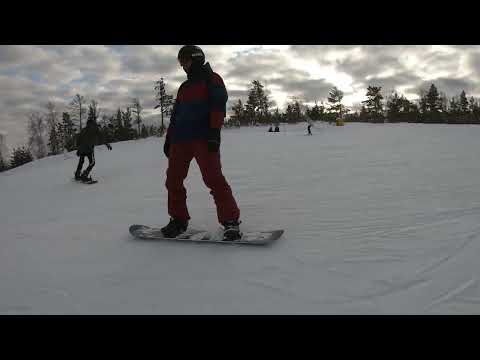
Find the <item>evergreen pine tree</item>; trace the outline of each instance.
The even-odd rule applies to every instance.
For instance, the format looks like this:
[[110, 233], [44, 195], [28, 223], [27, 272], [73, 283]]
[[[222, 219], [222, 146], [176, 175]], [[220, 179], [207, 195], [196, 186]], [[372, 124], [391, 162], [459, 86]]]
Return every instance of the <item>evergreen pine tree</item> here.
[[294, 116], [295, 122], [299, 122], [303, 121], [303, 115], [301, 109], [301, 105], [299, 101], [295, 99], [295, 100], [292, 106], [292, 111]]
[[394, 92], [391, 96], [389, 96], [387, 100], [386, 107], [387, 117], [389, 122], [396, 122], [400, 121], [401, 102], [401, 98], [399, 97], [398, 93]]
[[123, 127], [123, 114], [122, 109], [118, 108], [113, 120], [114, 126], [114, 136], [116, 141], [121, 141], [125, 140], [123, 137], [124, 132]]
[[6, 171], [8, 168], [7, 164], [6, 163], [3, 159], [3, 157], [0, 153], [0, 172]]
[[420, 91], [419, 104], [419, 110], [422, 115], [424, 115], [426, 114], [428, 110], [427, 103], [426, 95], [426, 91], [422, 90]]
[[122, 132], [122, 140], [130, 140], [135, 138], [136, 136], [136, 132], [132, 127], [132, 115], [131, 111], [129, 107], [127, 107], [126, 111], [122, 112], [122, 121], [123, 125]]
[[262, 84], [258, 80], [254, 80], [251, 84], [251, 88], [249, 89], [247, 102], [245, 105], [245, 112], [248, 118], [248, 120], [251, 124], [264, 123], [268, 123], [270, 118], [269, 108], [272, 104], [267, 95]]
[[446, 95], [444, 92], [440, 92], [439, 97], [439, 110], [441, 113], [445, 115], [447, 113], [448, 107], [448, 100]]
[[383, 105], [382, 103], [383, 97], [380, 92], [381, 92], [381, 87], [373, 86], [368, 86], [367, 91], [367, 100], [361, 102], [365, 104], [365, 107], [371, 121], [378, 123], [384, 121], [383, 116]]
[[[331, 104], [329, 110], [335, 117], [339, 118], [343, 117], [342, 116], [345, 112], [345, 107], [341, 102], [343, 98], [343, 92], [336, 87], [334, 87], [329, 91], [328, 102]], [[329, 120], [333, 120], [335, 119], [331, 119]]]
[[91, 100], [91, 101], [88, 107], [87, 121], [91, 120], [97, 123], [98, 119], [100, 116], [100, 110], [98, 106], [98, 104], [95, 100]]
[[10, 168], [15, 168], [29, 162], [33, 161], [33, 157], [29, 149], [25, 147], [20, 147], [18, 148], [14, 148], [12, 154], [10, 165]]
[[61, 134], [59, 134], [59, 129], [57, 119], [57, 115], [56, 111], [55, 106], [51, 101], [46, 104], [46, 112], [45, 117], [46, 115], [47, 124], [49, 135], [48, 145], [49, 151], [49, 155], [54, 155], [58, 154], [63, 150]]
[[272, 121], [273, 123], [278, 124], [281, 120], [281, 115], [278, 107], [276, 107], [272, 115]]
[[68, 112], [63, 112], [62, 115], [62, 126], [61, 126], [63, 137], [64, 147], [67, 151], [71, 151], [75, 149], [76, 147], [75, 139], [76, 133], [75, 127], [70, 115]]
[[56, 122], [56, 136], [58, 140], [59, 152], [60, 153], [64, 152], [66, 148], [65, 139], [64, 129], [63, 124], [62, 122], [58, 122], [57, 124]]
[[309, 112], [308, 114], [311, 119], [315, 121], [321, 120], [324, 110], [323, 104], [322, 106], [321, 106], [318, 105], [316, 100], [315, 103], [315, 104]]
[[475, 112], [476, 102], [474, 97], [472, 97], [474, 96], [470, 97], [469, 101], [469, 105], [468, 109], [470, 113], [474, 113]]
[[239, 99], [238, 98], [238, 102], [232, 106], [233, 116], [232, 114], [231, 119], [230, 121], [237, 125], [249, 125], [246, 123], [245, 112], [244, 107], [241, 100]]
[[146, 124], [142, 124], [141, 133], [141, 137], [143, 138], [147, 138], [149, 136], [148, 131], [145, 125]]
[[459, 108], [460, 114], [465, 115], [463, 114], [468, 114], [469, 110], [469, 104], [465, 91], [462, 90], [462, 91], [459, 98]]
[[359, 118], [358, 118], [360, 122], [367, 122], [368, 120], [368, 113], [364, 105], [362, 105], [361, 108], [359, 115]]
[[174, 100], [172, 95], [167, 94], [166, 90], [166, 86], [163, 78], [159, 79], [161, 80], [155, 82], [154, 88], [155, 92], [155, 97], [157, 104], [154, 109], [160, 108], [161, 119], [160, 136], [163, 136], [166, 127], [164, 124], [164, 116], [170, 115], [173, 109], [174, 104]]
[[459, 101], [454, 97], [452, 97], [449, 104], [449, 113], [452, 115], [458, 115], [460, 114], [460, 110]]
[[437, 89], [435, 85], [431, 84], [430, 88], [427, 94], [426, 95], [426, 99], [427, 111], [430, 112], [434, 112], [432, 113], [438, 112], [441, 107], [441, 99]]
[[287, 106], [285, 112], [285, 121], [288, 123], [293, 123], [295, 120], [294, 108], [292, 104], [287, 104]]

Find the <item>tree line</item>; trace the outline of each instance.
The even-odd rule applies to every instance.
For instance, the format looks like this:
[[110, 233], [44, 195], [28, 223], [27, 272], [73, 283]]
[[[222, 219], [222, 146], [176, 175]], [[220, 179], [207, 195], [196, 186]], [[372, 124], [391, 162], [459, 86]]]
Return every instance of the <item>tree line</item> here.
[[155, 109], [159, 107], [161, 115], [161, 122], [159, 126], [151, 125], [146, 127], [142, 114], [143, 108], [139, 98], [132, 98], [131, 103], [124, 108], [118, 107], [115, 113], [108, 115], [101, 109], [98, 102], [93, 99], [89, 101], [83, 96], [79, 94], [75, 95], [67, 106], [67, 110], [60, 115], [55, 104], [51, 102], [45, 103], [43, 111], [31, 112], [28, 116], [27, 126], [28, 140], [27, 144], [12, 149], [10, 158], [8, 161], [3, 136], [0, 137], [3, 151], [0, 147], [0, 171], [14, 168], [36, 159], [77, 150], [78, 136], [88, 120], [93, 120], [97, 123], [102, 138], [109, 143], [144, 138], [151, 136], [163, 136], [165, 130], [164, 117], [169, 115], [173, 107], [174, 100], [172, 95], [167, 94], [165, 87], [165, 82], [162, 78], [154, 83], [154, 89], [156, 104]]
[[394, 91], [385, 100], [381, 93], [382, 87], [378, 86], [368, 86], [360, 111], [353, 111], [342, 103], [344, 93], [336, 87], [331, 88], [327, 98], [327, 103], [315, 101], [315, 105], [311, 107], [302, 103], [298, 98], [292, 98], [282, 113], [277, 106], [274, 110], [263, 84], [257, 80], [253, 80], [250, 86], [245, 105], [240, 98], [232, 107], [232, 114], [226, 122], [226, 126], [244, 126], [286, 123], [296, 123], [305, 121], [307, 117], [315, 121], [323, 121], [331, 123], [340, 118], [347, 122], [394, 123], [402, 122], [415, 123], [472, 124], [480, 124], [480, 102], [472, 96], [468, 98], [465, 91], [449, 99], [432, 83], [428, 91], [422, 90], [417, 101], [410, 101], [405, 96]]
[[[468, 124], [480, 124], [480, 102], [472, 96], [468, 98], [465, 91], [449, 99], [432, 83], [428, 90], [421, 90], [418, 101], [411, 101], [397, 92], [392, 92], [385, 100], [381, 92], [382, 86], [368, 86], [360, 111], [353, 111], [342, 103], [344, 93], [335, 86], [330, 90], [325, 103], [316, 101], [314, 106], [310, 107], [293, 96], [283, 112], [277, 107], [273, 108], [275, 102], [271, 100], [268, 92], [260, 81], [252, 80], [245, 103], [240, 99], [231, 107], [232, 113], [225, 123], [225, 127], [253, 126], [303, 122], [308, 118], [315, 121], [323, 121], [331, 123], [340, 118], [347, 122], [394, 123], [402, 122], [415, 123]], [[59, 115], [55, 105], [51, 102], [46, 103], [43, 112], [34, 112], [28, 115], [28, 144], [13, 149], [10, 160], [5, 159], [6, 151], [0, 149], [0, 171], [19, 166], [34, 159], [76, 150], [78, 134], [89, 119], [93, 119], [98, 125], [103, 138], [110, 143], [154, 136], [163, 136], [166, 129], [164, 119], [171, 114], [175, 100], [172, 95], [167, 94], [164, 79], [154, 82], [154, 89], [156, 104], [155, 109], [160, 109], [161, 121], [160, 126], [147, 126], [143, 123], [142, 106], [139, 99], [135, 98], [123, 109], [119, 107], [115, 113], [108, 115], [102, 112], [98, 102], [94, 100], [87, 101], [84, 96], [77, 94], [68, 105], [68, 110]]]

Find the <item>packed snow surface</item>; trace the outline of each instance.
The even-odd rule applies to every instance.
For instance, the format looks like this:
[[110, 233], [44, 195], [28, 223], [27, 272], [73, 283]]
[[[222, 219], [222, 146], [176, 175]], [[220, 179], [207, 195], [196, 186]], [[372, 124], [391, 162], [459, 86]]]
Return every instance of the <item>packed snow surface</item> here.
[[[132, 238], [128, 232], [129, 224], [165, 225], [168, 221], [165, 176], [167, 161], [162, 150], [163, 138], [151, 138], [114, 144], [111, 152], [101, 145], [96, 148], [96, 166], [93, 173], [99, 184], [85, 185], [71, 181], [78, 160], [73, 152], [39, 160], [0, 174], [0, 314], [480, 314], [480, 126], [401, 124], [350, 124], [340, 127], [316, 123], [311, 136], [306, 136], [306, 124], [281, 126], [281, 133], [267, 133], [268, 126], [222, 130], [222, 167], [240, 207], [243, 230], [285, 229], [284, 235], [271, 246], [257, 246], [139, 241]], [[213, 200], [203, 182], [197, 165], [193, 160], [186, 183], [192, 227], [216, 231], [218, 226]]]

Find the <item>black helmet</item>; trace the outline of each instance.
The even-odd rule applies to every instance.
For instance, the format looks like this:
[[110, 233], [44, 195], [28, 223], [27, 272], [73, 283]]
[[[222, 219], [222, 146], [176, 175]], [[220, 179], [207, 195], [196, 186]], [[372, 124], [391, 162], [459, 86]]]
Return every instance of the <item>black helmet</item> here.
[[190, 59], [194, 62], [197, 62], [203, 65], [205, 61], [205, 56], [201, 48], [197, 46], [193, 45], [185, 45], [180, 49], [177, 57], [179, 61], [183, 60]]

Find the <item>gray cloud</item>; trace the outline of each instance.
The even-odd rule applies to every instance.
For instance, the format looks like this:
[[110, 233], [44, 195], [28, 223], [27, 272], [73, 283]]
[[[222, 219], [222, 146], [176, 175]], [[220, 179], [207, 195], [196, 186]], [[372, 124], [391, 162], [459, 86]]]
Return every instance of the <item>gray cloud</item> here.
[[293, 80], [286, 77], [282, 77], [274, 80], [271, 80], [270, 83], [280, 85], [283, 91], [291, 95], [297, 97], [305, 102], [311, 102], [318, 101], [322, 99], [327, 97], [329, 92], [332, 88], [335, 85], [322, 79], [318, 80], [312, 80], [308, 79], [302, 80]]
[[362, 58], [361, 59], [347, 58], [345, 60], [337, 62], [337, 69], [352, 76], [355, 79], [363, 79], [368, 76], [379, 74], [387, 70], [394, 69], [404, 70], [399, 61], [399, 58], [393, 55], [383, 53], [370, 56], [366, 59]]
[[48, 59], [48, 55], [42, 48], [33, 46], [31, 47], [15, 45], [2, 45], [0, 48], [0, 69], [3, 69], [11, 67], [15, 67], [21, 65], [25, 65], [32, 64], [36, 62]]
[[176, 59], [178, 48], [171, 46], [148, 46], [134, 45], [132, 46], [126, 47], [121, 51], [122, 65], [122, 71], [130, 73], [168, 74], [178, 70], [178, 63]]
[[[264, 53], [250, 52], [240, 54], [235, 57], [229, 62], [230, 68], [226, 71], [225, 76], [227, 78], [241, 79], [241, 80], [249, 83], [254, 80], [264, 80], [276, 73], [288, 73], [290, 67], [285, 56], [282, 56], [281, 52], [268, 51]], [[292, 69], [296, 72], [299, 70]]]
[[[480, 72], [480, 51], [475, 51], [469, 53], [468, 61], [467, 62], [470, 69], [472, 73], [472, 75], [479, 74]], [[471, 80], [478, 82], [479, 79], [473, 76]]]
[[292, 45], [290, 48], [293, 53], [303, 58], [315, 59], [326, 64], [327, 62], [326, 58], [330, 55], [332, 56], [339, 55], [343, 53], [348, 53], [355, 49], [359, 47], [358, 45], [320, 45], [316, 46], [308, 45]]
[[476, 85], [471, 83], [470, 79], [461, 78], [457, 79], [447, 78], [439, 78], [429, 81], [424, 81], [418, 85], [415, 89], [416, 93], [420, 93], [421, 90], [428, 91], [431, 85], [434, 84], [438, 91], [446, 94], [450, 98], [454, 96], [459, 96], [463, 89], [466, 92], [467, 96], [471, 96], [473, 94], [477, 94], [478, 88]]
[[[359, 81], [356, 84], [357, 87], [364, 89], [364, 94], [366, 94], [368, 86], [378, 86], [382, 87], [382, 94], [388, 95], [393, 91], [399, 91], [398, 86], [405, 86], [409, 89], [416, 89], [422, 82], [421, 78], [413, 74], [407, 72], [403, 72], [391, 76], [385, 77], [372, 77], [367, 80]], [[416, 90], [412, 90], [408, 92], [415, 92], [416, 94]]]

